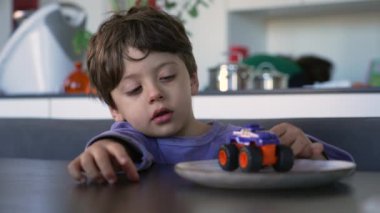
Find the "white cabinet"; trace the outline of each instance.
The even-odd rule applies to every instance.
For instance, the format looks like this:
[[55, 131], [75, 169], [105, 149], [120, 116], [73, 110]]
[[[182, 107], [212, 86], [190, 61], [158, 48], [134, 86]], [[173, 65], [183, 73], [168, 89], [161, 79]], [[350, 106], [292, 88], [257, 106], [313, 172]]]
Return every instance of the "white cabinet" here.
[[96, 98], [90, 97], [21, 97], [1, 98], [0, 96], [0, 118], [44, 118], [67, 119], [112, 119], [112, 118], [107, 106]]
[[112, 118], [107, 106], [98, 99], [97, 98], [83, 97], [74, 97], [72, 98], [66, 97], [62, 98], [50, 98], [50, 115], [52, 118], [67, 119], [112, 119]]
[[[337, 93], [329, 92], [327, 93], [274, 93], [262, 94], [208, 95], [198, 95], [193, 97], [193, 107], [195, 116], [200, 119], [240, 119], [291, 118], [332, 117], [380, 117], [380, 93], [368, 92], [370, 93]], [[108, 107], [97, 99], [88, 97], [57, 97], [23, 98], [4, 98], [0, 99], [0, 118], [42, 118], [65, 119], [112, 119]]]
[[295, 58], [307, 55], [315, 55], [330, 60], [334, 65], [332, 80], [345, 80], [353, 82], [367, 82], [368, 68], [372, 59], [380, 58], [380, 50], [379, 46], [380, 36], [380, 0], [374, 0], [280, 0], [227, 0], [228, 28], [228, 45], [242, 45], [247, 46], [252, 54], [259, 53], [279, 54]]
[[25, 98], [3, 98], [5, 99], [0, 99], [0, 118], [49, 118], [50, 116], [50, 107], [49, 100], [47, 99]]
[[195, 96], [193, 99], [193, 105], [195, 117], [205, 119], [251, 119], [290, 118], [303, 118], [353, 117], [380, 117], [380, 93], [313, 93], [285, 94], [271, 94], [241, 95]]

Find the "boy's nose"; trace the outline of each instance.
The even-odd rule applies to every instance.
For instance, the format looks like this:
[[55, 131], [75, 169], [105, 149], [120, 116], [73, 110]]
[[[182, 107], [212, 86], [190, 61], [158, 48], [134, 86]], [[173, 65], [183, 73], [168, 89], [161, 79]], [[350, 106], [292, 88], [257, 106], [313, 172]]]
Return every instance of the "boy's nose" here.
[[149, 100], [149, 103], [154, 103], [154, 102], [163, 100], [164, 98], [163, 94], [160, 89], [156, 86], [152, 86], [149, 91], [149, 96], [148, 94], [149, 98], [148, 96]]

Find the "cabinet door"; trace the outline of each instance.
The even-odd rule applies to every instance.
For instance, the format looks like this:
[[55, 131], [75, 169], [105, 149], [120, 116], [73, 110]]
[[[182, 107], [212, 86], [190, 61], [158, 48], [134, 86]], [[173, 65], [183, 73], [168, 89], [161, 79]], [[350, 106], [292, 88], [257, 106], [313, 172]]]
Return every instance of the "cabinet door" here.
[[297, 6], [302, 5], [302, 4], [304, 0], [227, 0], [228, 8], [229, 11], [257, 10], [266, 9], [270, 9], [274, 8], [283, 7]]

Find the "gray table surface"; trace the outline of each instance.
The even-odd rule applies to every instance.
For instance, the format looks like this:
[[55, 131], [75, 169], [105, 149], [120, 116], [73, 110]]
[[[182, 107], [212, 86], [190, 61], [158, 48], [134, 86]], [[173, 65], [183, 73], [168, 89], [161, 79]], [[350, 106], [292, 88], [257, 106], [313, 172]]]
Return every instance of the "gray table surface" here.
[[42, 213], [77, 212], [92, 213], [131, 212], [135, 213], [144, 212], [154, 213], [159, 212], [167, 213], [174, 212], [186, 213], [195, 212], [216, 213], [231, 212], [324, 212], [362, 212], [366, 213], [373, 212], [380, 212], [380, 172], [357, 172], [352, 176], [330, 185], [311, 189], [283, 190], [229, 190], [203, 187], [183, 179], [174, 173], [173, 166], [167, 165], [156, 165], [141, 174], [141, 179], [139, 183], [131, 183], [124, 179], [112, 186], [106, 185], [79, 185], [69, 177], [66, 171], [67, 161], [57, 161], [22, 159], [0, 159], [0, 212], [13, 213], [25, 212], [32, 213]]

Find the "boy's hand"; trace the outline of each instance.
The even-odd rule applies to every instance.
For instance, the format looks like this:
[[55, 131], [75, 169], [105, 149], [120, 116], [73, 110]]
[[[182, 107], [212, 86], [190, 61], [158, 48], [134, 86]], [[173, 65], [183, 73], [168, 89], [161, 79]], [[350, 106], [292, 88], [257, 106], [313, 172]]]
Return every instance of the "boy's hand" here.
[[289, 146], [292, 150], [295, 156], [299, 158], [320, 159], [327, 159], [322, 155], [323, 149], [323, 144], [319, 143], [312, 143], [302, 130], [297, 127], [292, 125], [288, 123], [283, 123], [276, 125], [269, 130], [273, 132], [280, 138], [281, 144]]
[[117, 177], [115, 171], [116, 169], [120, 169], [124, 171], [129, 179], [133, 181], [139, 181], [139, 176], [137, 170], [133, 162], [127, 153], [125, 149], [121, 144], [109, 139], [103, 139], [98, 141], [90, 146], [82, 153], [77, 157], [69, 163], [68, 167], [69, 174], [75, 179], [82, 183], [88, 178], [91, 182], [102, 183], [106, 181], [111, 184], [115, 183], [117, 181]]

